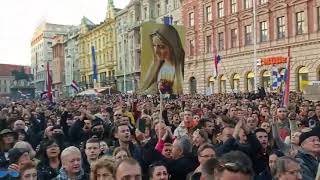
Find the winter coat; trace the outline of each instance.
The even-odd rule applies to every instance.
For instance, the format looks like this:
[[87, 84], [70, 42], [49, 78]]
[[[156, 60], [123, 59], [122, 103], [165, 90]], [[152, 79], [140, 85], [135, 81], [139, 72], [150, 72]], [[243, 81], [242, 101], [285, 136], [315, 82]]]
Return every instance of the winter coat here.
[[37, 170], [38, 180], [47, 180], [55, 178], [59, 173], [59, 167], [56, 171], [55, 169], [51, 167], [47, 164], [43, 162], [40, 162], [37, 167]]
[[296, 158], [300, 163], [300, 165], [302, 169], [302, 179], [305, 180], [314, 180], [316, 177], [316, 173], [317, 175], [319, 161], [315, 158], [309, 154], [303, 151], [304, 150], [299, 150], [297, 156], [296, 154]]
[[188, 154], [176, 160], [172, 160], [167, 163], [168, 170], [171, 175], [171, 180], [185, 180], [188, 174], [189, 173], [193, 171], [197, 168], [199, 164], [197, 158], [191, 154]]

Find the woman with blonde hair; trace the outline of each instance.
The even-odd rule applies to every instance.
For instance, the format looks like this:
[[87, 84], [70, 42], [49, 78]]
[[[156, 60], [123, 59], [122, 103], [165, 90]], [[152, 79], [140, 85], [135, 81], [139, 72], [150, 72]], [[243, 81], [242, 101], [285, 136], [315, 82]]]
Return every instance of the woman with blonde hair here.
[[114, 166], [115, 162], [112, 158], [113, 157], [103, 156], [92, 164], [90, 178], [92, 180], [111, 180], [115, 179], [113, 177]]
[[145, 76], [141, 90], [152, 94], [159, 93], [159, 89], [162, 94], [182, 94], [182, 88], [184, 69], [184, 61], [185, 53], [178, 33], [176, 29], [172, 26], [163, 24], [160, 28], [150, 35], [154, 57], [154, 59], [147, 72]]

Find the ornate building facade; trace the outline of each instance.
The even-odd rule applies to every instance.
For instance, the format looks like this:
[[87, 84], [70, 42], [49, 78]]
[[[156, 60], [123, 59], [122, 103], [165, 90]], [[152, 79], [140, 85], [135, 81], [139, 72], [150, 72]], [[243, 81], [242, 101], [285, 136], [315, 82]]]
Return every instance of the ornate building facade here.
[[51, 68], [51, 63], [53, 58], [52, 47], [52, 41], [54, 36], [60, 34], [64, 34], [68, 31], [71, 26], [65, 25], [52, 24], [45, 22], [44, 22], [38, 26], [35, 31], [32, 38], [31, 45], [31, 65], [32, 73], [34, 77], [34, 79], [33, 83], [35, 87], [37, 92], [40, 93], [45, 90], [46, 90], [47, 72], [46, 68], [47, 66], [47, 62], [49, 62]]
[[81, 86], [87, 88], [94, 88], [93, 75], [93, 69], [92, 46], [95, 50], [95, 59], [97, 67], [97, 83], [96, 87], [102, 87], [111, 86], [115, 84], [116, 53], [115, 16], [116, 12], [120, 10], [115, 8], [112, 0], [108, 0], [108, 7], [105, 20], [101, 23], [97, 25], [93, 23], [85, 17], [83, 17], [81, 22], [80, 29], [80, 33], [78, 38], [79, 48], [80, 71], [81, 81]]
[[[295, 91], [301, 90], [303, 80], [319, 80], [320, 76], [320, 57], [318, 50], [320, 47], [320, 1], [316, 0], [261, 0], [256, 2], [256, 27], [254, 30], [253, 13], [253, 5], [251, 0], [245, 0], [241, 1], [233, 0], [205, 0], [201, 1], [191, 0], [184, 0], [182, 4], [183, 22], [186, 28], [186, 43], [185, 84], [184, 93], [191, 93], [195, 92], [202, 93], [222, 93], [240, 91], [252, 91], [254, 87], [253, 80], [256, 75], [258, 86], [262, 86], [269, 90], [271, 77], [271, 70], [274, 65], [282, 76], [286, 65], [285, 61], [277, 61], [276, 59], [283, 58], [287, 59], [289, 48], [290, 50], [291, 69], [290, 90]], [[215, 55], [221, 55], [221, 62], [219, 65], [219, 75], [215, 78], [213, 77], [214, 67], [214, 59]], [[254, 31], [256, 31], [257, 53], [257, 59], [253, 58], [253, 52]], [[254, 62], [259, 60], [267, 62], [257, 67], [257, 74], [254, 74]]]

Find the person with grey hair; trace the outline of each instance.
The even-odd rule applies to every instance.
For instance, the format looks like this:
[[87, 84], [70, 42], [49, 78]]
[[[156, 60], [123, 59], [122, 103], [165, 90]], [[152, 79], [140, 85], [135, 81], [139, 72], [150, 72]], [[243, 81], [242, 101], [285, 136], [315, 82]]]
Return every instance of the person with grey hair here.
[[275, 180], [297, 180], [301, 180], [302, 178], [301, 170], [302, 170], [299, 164], [299, 160], [298, 162], [296, 159], [286, 156], [282, 156], [284, 157], [280, 157], [277, 161], [274, 168], [274, 174], [271, 176], [275, 177]]
[[81, 153], [79, 149], [78, 148], [74, 146], [70, 146], [62, 151], [61, 156], [62, 167], [61, 168], [59, 174], [56, 179], [59, 180], [70, 180], [68, 179], [77, 180], [85, 180], [89, 179], [89, 175], [85, 173], [82, 167], [81, 159], [82, 159]]
[[254, 174], [252, 166], [252, 162], [250, 158], [247, 155], [240, 151], [232, 151], [230, 152], [225, 154], [217, 160], [219, 161], [219, 162], [215, 169], [214, 176], [216, 180], [237, 179], [246, 180], [250, 180], [252, 179]]
[[176, 139], [173, 144], [172, 154], [173, 156], [173, 160], [169, 161], [168, 164], [168, 170], [170, 175], [171, 173], [171, 179], [180, 180], [185, 180], [188, 173], [192, 172], [193, 171], [197, 168], [198, 164], [197, 157], [192, 154], [192, 144], [188, 136], [183, 136], [181, 137]]

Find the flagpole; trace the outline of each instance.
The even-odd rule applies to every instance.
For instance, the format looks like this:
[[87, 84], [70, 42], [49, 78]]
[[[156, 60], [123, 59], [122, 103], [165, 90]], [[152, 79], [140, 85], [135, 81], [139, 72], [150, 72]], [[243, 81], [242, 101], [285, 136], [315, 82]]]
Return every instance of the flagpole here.
[[254, 90], [256, 94], [257, 92], [257, 63], [256, 58], [257, 60], [257, 55], [256, 53], [257, 49], [256, 45], [257, 47], [256, 36], [256, 2], [257, 1], [253, 0], [253, 37], [254, 43], [253, 41], [254, 55], [253, 59], [254, 61]]

